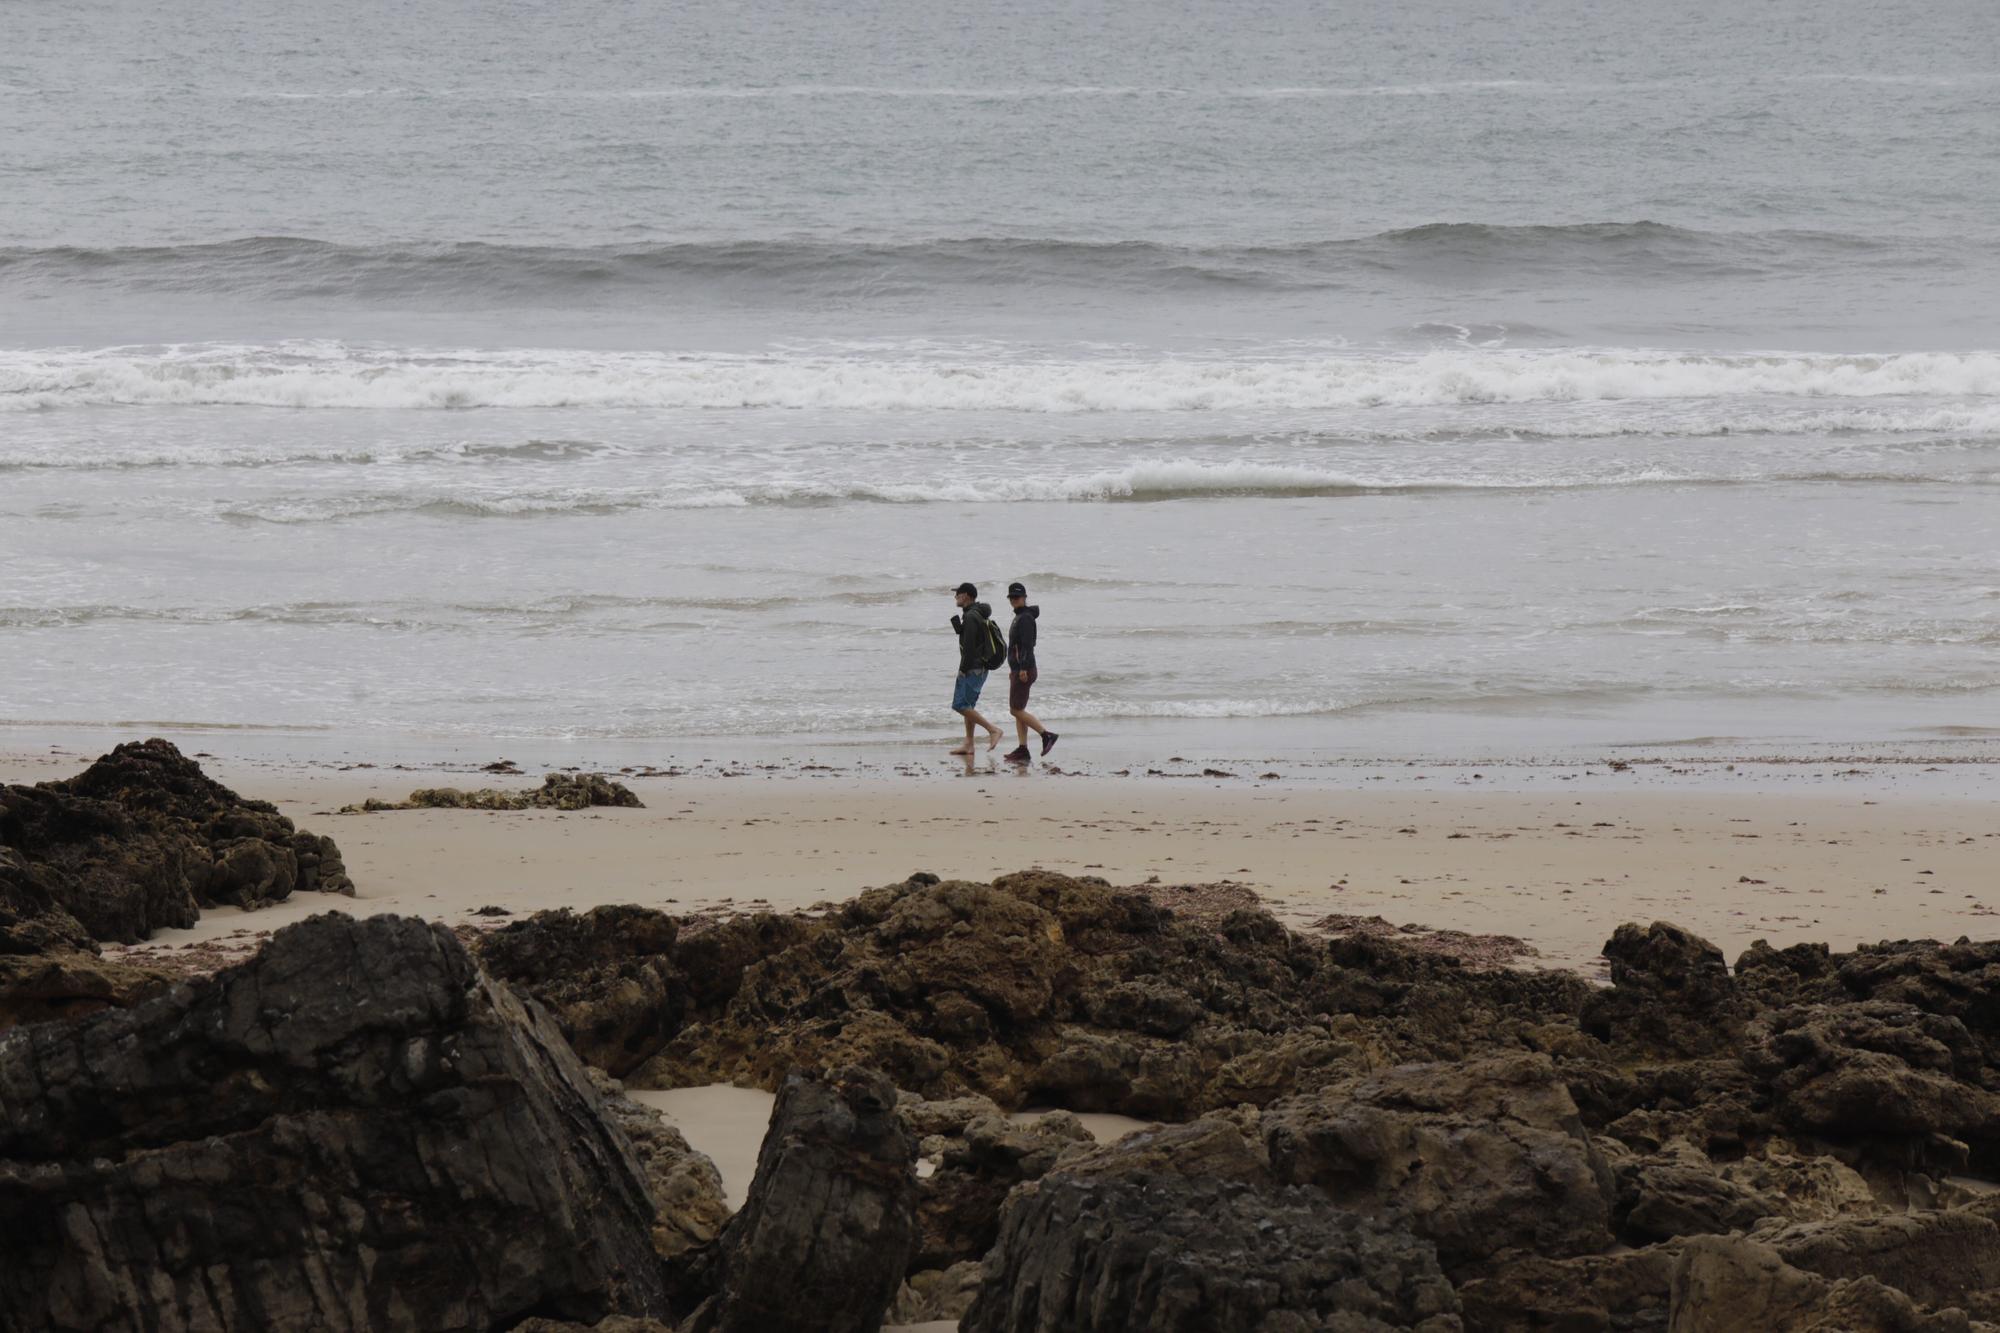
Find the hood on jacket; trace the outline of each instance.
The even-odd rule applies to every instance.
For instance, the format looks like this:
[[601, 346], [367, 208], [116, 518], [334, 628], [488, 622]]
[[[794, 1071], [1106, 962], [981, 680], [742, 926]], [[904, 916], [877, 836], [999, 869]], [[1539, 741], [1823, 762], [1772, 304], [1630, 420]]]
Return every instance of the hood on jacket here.
[[968, 605], [968, 610], [975, 611], [980, 615], [988, 619], [992, 619], [992, 609], [989, 603], [976, 601]]
[[1031, 605], [1020, 608], [1013, 613], [1017, 616], [1026, 616], [1030, 618], [1038, 618], [1040, 607]]

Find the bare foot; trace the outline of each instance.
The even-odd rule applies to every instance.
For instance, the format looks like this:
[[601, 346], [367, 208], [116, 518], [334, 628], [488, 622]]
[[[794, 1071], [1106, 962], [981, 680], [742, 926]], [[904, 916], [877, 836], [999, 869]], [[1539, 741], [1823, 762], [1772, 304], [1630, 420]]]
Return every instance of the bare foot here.
[[969, 744], [963, 747], [953, 749], [948, 752], [951, 756], [971, 756], [974, 752]]
[[989, 752], [997, 748], [1003, 737], [1003, 731], [995, 727], [990, 733], [987, 749]]

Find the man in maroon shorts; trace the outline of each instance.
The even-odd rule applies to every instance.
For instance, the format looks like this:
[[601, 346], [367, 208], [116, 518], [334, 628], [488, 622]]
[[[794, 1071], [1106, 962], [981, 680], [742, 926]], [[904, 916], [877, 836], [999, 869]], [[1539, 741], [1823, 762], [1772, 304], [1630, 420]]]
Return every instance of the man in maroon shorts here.
[[1014, 612], [1008, 633], [1009, 696], [1010, 710], [1016, 723], [1019, 746], [1005, 757], [1011, 763], [1028, 763], [1031, 757], [1027, 742], [1030, 730], [1040, 735], [1040, 752], [1046, 756], [1058, 739], [1058, 734], [1047, 730], [1028, 710], [1030, 691], [1037, 678], [1035, 648], [1039, 607], [1026, 606], [1026, 589], [1021, 582], [1013, 582], [1008, 589], [1008, 601]]

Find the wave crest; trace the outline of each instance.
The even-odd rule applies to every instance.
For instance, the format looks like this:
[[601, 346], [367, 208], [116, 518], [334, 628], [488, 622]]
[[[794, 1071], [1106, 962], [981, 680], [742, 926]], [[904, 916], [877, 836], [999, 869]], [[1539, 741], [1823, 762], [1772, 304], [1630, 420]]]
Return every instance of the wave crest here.
[[[232, 406], [307, 409], [633, 408], [708, 410], [778, 409], [1042, 413], [1288, 410], [1483, 404], [1765, 397], [1855, 399], [1917, 396], [1986, 399], [2000, 394], [2000, 352], [1857, 355], [1683, 355], [1627, 351], [1440, 351], [1402, 356], [1332, 356], [1278, 360], [995, 360], [710, 356], [621, 353], [372, 350], [315, 344], [308, 346], [0, 353], [0, 411], [96, 406]], [[1966, 426], [1991, 429], [1993, 404], [1974, 402]]]

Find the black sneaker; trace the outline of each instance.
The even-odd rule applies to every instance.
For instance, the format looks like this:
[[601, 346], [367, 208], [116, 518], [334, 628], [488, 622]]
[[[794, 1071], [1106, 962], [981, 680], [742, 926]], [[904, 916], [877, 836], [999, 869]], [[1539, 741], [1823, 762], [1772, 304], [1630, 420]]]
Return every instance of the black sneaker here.
[[1043, 731], [1041, 739], [1041, 754], [1047, 755], [1060, 737], [1057, 733]]
[[1003, 757], [1007, 762], [1018, 763], [1028, 763], [1032, 757], [1026, 746], [1022, 745]]

